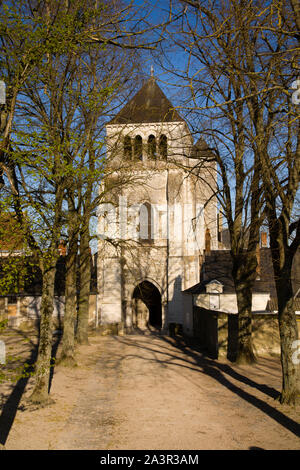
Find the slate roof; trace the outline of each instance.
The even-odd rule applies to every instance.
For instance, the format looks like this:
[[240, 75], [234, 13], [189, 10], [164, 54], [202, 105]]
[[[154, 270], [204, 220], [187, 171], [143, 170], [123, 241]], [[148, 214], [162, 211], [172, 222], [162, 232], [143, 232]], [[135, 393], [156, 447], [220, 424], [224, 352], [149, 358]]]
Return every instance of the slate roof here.
[[191, 158], [199, 158], [204, 157], [206, 158], [210, 153], [213, 157], [213, 154], [210, 149], [208, 145], [205, 140], [202, 137], [198, 139], [198, 140], [194, 145], [192, 148], [191, 154]]
[[[232, 270], [232, 263], [230, 250], [212, 250], [210, 255], [206, 255], [201, 274], [202, 281], [183, 292], [187, 293], [196, 294], [206, 293], [206, 285], [213, 280], [217, 280], [223, 284], [223, 293], [235, 293], [234, 283], [231, 272]], [[260, 248], [260, 278], [255, 281], [253, 292], [256, 293], [270, 293], [271, 300], [272, 299], [276, 298], [276, 293], [273, 269], [271, 258], [271, 253], [269, 248]], [[300, 262], [300, 250], [298, 250], [295, 256], [292, 272], [292, 282], [294, 294], [300, 287]]]
[[184, 121], [157, 84], [154, 77], [150, 77], [147, 81], [131, 100], [126, 104], [110, 123], [111, 124], [147, 123], [158, 122], [173, 122]]
[[[275, 297], [271, 297], [267, 304], [266, 310], [271, 311], [278, 311], [278, 305], [277, 298]], [[294, 307], [296, 311], [300, 311], [300, 298], [298, 297], [294, 299]]]

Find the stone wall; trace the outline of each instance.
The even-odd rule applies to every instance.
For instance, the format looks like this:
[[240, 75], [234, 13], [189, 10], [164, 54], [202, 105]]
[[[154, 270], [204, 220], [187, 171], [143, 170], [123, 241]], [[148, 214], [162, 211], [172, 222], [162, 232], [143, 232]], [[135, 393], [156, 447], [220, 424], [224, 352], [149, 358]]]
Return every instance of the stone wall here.
[[[235, 314], [230, 314], [211, 311], [198, 307], [194, 307], [193, 315], [194, 317], [194, 336], [199, 339], [199, 345], [205, 352], [214, 357], [226, 357], [231, 360], [235, 359], [237, 351], [238, 327], [238, 316]], [[255, 354], [259, 356], [270, 355], [280, 355], [280, 341], [277, 314], [262, 313], [260, 314], [254, 314], [252, 318], [252, 336], [253, 346]], [[300, 315], [297, 315], [298, 336], [300, 339]]]
[[[0, 297], [0, 320], [8, 320], [8, 326], [13, 327], [18, 327], [24, 323], [28, 322], [31, 323], [35, 323], [39, 321], [40, 315], [41, 296], [22, 296], [20, 295], [16, 297], [16, 302], [9, 305], [7, 297]], [[54, 309], [53, 316], [55, 327], [61, 327], [64, 313], [64, 303], [65, 301], [64, 296], [56, 296], [54, 302]], [[89, 323], [95, 322], [96, 318], [97, 302], [97, 298], [96, 294], [91, 294], [89, 301]]]

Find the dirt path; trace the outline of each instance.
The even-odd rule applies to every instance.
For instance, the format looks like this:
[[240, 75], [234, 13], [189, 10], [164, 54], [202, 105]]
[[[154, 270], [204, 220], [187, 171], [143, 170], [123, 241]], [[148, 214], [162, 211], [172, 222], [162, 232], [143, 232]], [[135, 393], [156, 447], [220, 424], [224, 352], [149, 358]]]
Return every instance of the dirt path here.
[[[30, 409], [22, 401], [6, 442], [6, 449], [108, 449], [112, 450], [139, 449], [153, 450], [176, 449], [300, 449], [299, 409], [288, 409], [273, 399], [280, 388], [281, 375], [278, 358], [261, 358], [254, 367], [234, 366], [226, 360], [216, 361], [205, 358], [192, 347], [169, 338], [146, 336], [104, 337], [96, 336], [91, 338], [91, 346], [80, 347], [79, 367], [75, 369], [56, 368], [51, 390], [55, 404], [47, 408], [38, 410]], [[26, 393], [28, 395], [32, 386], [29, 382]]]

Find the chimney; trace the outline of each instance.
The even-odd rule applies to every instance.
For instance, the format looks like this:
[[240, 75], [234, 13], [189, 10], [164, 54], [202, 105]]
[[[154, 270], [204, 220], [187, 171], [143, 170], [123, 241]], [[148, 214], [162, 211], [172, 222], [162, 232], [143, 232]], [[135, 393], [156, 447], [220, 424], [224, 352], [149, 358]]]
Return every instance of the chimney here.
[[60, 240], [58, 248], [60, 256], [66, 256], [66, 242], [64, 240]]
[[211, 238], [210, 231], [207, 227], [205, 234], [205, 252], [206, 254], [210, 254], [211, 250]]
[[262, 248], [266, 248], [267, 246], [267, 232], [261, 232], [261, 246]]

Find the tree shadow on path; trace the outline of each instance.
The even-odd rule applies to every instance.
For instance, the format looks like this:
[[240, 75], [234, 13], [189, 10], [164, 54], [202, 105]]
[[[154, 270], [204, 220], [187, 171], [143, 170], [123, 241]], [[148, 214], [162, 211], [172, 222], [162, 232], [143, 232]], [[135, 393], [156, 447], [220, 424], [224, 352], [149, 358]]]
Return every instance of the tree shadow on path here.
[[[156, 344], [151, 345], [140, 342], [136, 344], [132, 341], [128, 340], [124, 337], [114, 337], [117, 341], [146, 350], [153, 353], [159, 353], [167, 356], [164, 360], [153, 359], [154, 361], [166, 364], [170, 364], [173, 366], [186, 368], [203, 373], [210, 377], [232, 392], [264, 413], [278, 423], [300, 438], [300, 424], [287, 416], [282, 412], [263, 400], [243, 389], [228, 379], [226, 375], [239, 382], [256, 389], [270, 398], [276, 399], [280, 394], [277, 390], [264, 384], [261, 384], [238, 372], [231, 366], [205, 356], [197, 344], [195, 340], [181, 337], [171, 338], [164, 336], [160, 336], [159, 340], [173, 348], [164, 348], [160, 351], [155, 348]], [[179, 350], [185, 357], [174, 355], [174, 348]], [[147, 358], [140, 356], [141, 359], [150, 360]], [[127, 358], [123, 356], [122, 360]]]
[[[276, 421], [298, 437], [300, 437], [300, 424], [293, 420], [277, 409], [259, 398], [247, 392], [233, 383], [223, 375], [226, 374], [238, 381], [256, 389], [270, 397], [276, 400], [279, 396], [279, 392], [275, 389], [266, 385], [258, 383], [236, 371], [233, 367], [208, 358], [201, 354], [201, 352], [195, 340], [187, 338], [176, 338], [175, 342], [175, 346], [187, 355], [195, 360], [202, 369], [204, 373], [216, 380], [235, 394], [260, 410]], [[170, 344], [172, 344], [169, 338], [165, 337], [163, 339]]]
[[[0, 417], [0, 443], [4, 446], [7, 440], [10, 431], [12, 427], [23, 395], [31, 374], [29, 373], [33, 372], [35, 363], [37, 358], [38, 348], [38, 344], [31, 343], [33, 346], [30, 352], [30, 356], [26, 359], [26, 364], [28, 364], [28, 368], [26, 370], [26, 376], [21, 377], [17, 382], [2, 408], [2, 411]], [[59, 345], [60, 337], [56, 338], [52, 347], [52, 352], [51, 357], [54, 359]], [[54, 365], [52, 366], [50, 371], [49, 390], [52, 382]]]

